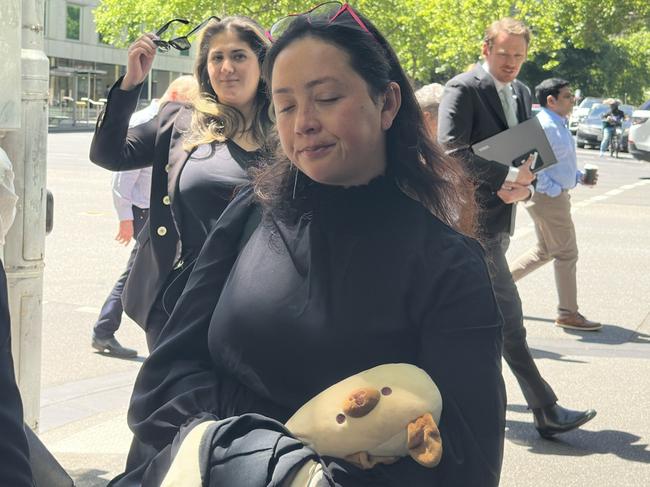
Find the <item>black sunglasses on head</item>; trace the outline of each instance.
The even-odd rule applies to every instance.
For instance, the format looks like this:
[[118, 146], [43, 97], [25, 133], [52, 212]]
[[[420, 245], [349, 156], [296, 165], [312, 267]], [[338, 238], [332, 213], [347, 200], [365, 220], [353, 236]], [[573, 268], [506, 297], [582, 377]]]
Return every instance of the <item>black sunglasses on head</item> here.
[[[188, 38], [200, 29], [207, 23], [213, 19], [220, 23], [221, 19], [216, 16], [210, 16], [192, 29], [191, 31], [184, 35], [167, 41], [161, 39], [153, 40], [154, 44], [158, 47], [161, 52], [166, 52], [171, 48], [181, 51], [185, 51], [191, 48], [191, 44]], [[155, 35], [159, 37], [175, 22], [179, 22], [185, 24], [189, 24], [188, 20], [178, 18], [180, 19], [172, 19], [155, 32]]]

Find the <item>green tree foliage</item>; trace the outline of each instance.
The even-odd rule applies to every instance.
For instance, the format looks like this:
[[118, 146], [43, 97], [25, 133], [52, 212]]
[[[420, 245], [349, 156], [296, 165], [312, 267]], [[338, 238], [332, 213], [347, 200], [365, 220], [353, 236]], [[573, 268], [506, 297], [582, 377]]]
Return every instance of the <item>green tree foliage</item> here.
[[[509, 15], [524, 20], [534, 33], [528, 60], [522, 71], [522, 79], [532, 85], [547, 77], [564, 76], [586, 94], [624, 97], [638, 104], [650, 86], [650, 1], [642, 0], [359, 0], [352, 4], [371, 19], [392, 43], [409, 75], [418, 82], [445, 81], [479, 59], [484, 28], [495, 19]], [[300, 12], [318, 3], [293, 0], [102, 0], [94, 12], [99, 31], [107, 42], [121, 46], [128, 44], [142, 32], [155, 30], [167, 20], [176, 17], [186, 18], [196, 23], [209, 15], [243, 14], [255, 18], [264, 26], [269, 26], [276, 20], [290, 12]], [[173, 34], [187, 32], [187, 27], [180, 25]]]

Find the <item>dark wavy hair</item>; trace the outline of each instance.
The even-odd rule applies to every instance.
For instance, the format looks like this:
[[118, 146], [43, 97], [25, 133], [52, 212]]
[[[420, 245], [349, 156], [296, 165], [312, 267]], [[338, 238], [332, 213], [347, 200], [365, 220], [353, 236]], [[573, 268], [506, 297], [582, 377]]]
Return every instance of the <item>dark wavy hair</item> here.
[[[420, 202], [442, 221], [466, 235], [475, 236], [476, 208], [473, 184], [459, 161], [445, 154], [430, 135], [411, 86], [392, 47], [372, 23], [358, 14], [373, 35], [362, 30], [347, 11], [332, 22], [325, 18], [300, 16], [296, 19], [270, 48], [264, 63], [262, 76], [266, 82], [270, 98], [273, 67], [279, 54], [292, 43], [303, 38], [311, 37], [333, 45], [348, 54], [351, 68], [366, 81], [371, 98], [377, 102], [392, 80], [401, 88], [402, 104], [386, 136], [387, 163], [386, 176], [394, 179], [404, 192]], [[309, 179], [301, 173], [299, 178], [294, 166], [278, 146], [274, 160], [258, 169], [253, 176], [256, 195], [262, 206], [268, 209], [285, 209], [290, 206], [295, 189], [310, 183]]]
[[194, 108], [191, 129], [183, 144], [187, 150], [202, 144], [214, 141], [222, 142], [245, 130], [251, 130], [254, 139], [261, 146], [267, 145], [267, 136], [273, 123], [270, 119], [270, 102], [266, 95], [266, 85], [260, 78], [255, 98], [255, 111], [254, 118], [247, 127], [243, 116], [240, 111], [233, 107], [220, 103], [211, 85], [208, 73], [208, 55], [211, 42], [214, 36], [226, 31], [234, 32], [240, 40], [246, 43], [255, 54], [261, 70], [270, 42], [266, 37], [263, 28], [254, 20], [244, 16], [231, 16], [219, 21], [213, 19], [203, 29], [200, 35], [194, 69], [194, 74], [199, 86], [199, 92], [191, 103]]

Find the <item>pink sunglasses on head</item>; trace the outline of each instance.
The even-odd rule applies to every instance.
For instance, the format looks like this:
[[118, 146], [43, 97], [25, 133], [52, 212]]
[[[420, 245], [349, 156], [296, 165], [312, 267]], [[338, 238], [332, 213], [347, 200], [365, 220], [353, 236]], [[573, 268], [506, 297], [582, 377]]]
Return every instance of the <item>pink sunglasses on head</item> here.
[[334, 22], [342, 13], [347, 11], [361, 29], [375, 38], [374, 36], [352, 8], [347, 2], [343, 4], [337, 1], [331, 1], [322, 3], [303, 13], [293, 14], [283, 17], [277, 21], [271, 26], [270, 30], [266, 32], [267, 37], [273, 42], [282, 35], [296, 18], [304, 16], [309, 20], [313, 17], [324, 17], [329, 19], [329, 23]]

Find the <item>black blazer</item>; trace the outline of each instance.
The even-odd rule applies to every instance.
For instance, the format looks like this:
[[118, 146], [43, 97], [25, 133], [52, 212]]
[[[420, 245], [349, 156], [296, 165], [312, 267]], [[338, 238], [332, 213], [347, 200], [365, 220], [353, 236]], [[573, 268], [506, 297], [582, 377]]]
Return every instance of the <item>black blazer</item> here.
[[6, 277], [3, 265], [0, 260], [0, 485], [16, 487], [31, 487], [33, 484], [28, 445], [23, 424], [23, 413], [22, 404], [14, 373], [14, 367], [11, 352], [10, 321]]
[[[514, 228], [515, 205], [504, 203], [496, 194], [502, 185], [508, 173], [508, 168], [501, 164], [483, 159], [473, 154], [470, 145], [508, 129], [507, 121], [493, 79], [480, 65], [476, 64], [470, 71], [456, 76], [447, 83], [439, 109], [438, 128], [438, 141], [447, 147], [451, 152], [465, 160], [468, 168], [478, 182], [477, 199], [482, 211], [479, 218], [480, 231], [488, 236], [503, 232], [511, 232]], [[512, 85], [517, 101], [517, 115], [520, 122], [531, 118], [531, 94], [527, 86], [515, 80]]]
[[139, 248], [122, 296], [125, 312], [146, 330], [150, 311], [169, 275], [177, 255], [179, 235], [176, 225], [181, 229], [179, 202], [175, 199], [179, 174], [191, 154], [182, 147], [182, 134], [190, 125], [192, 109], [178, 103], [168, 103], [162, 107], [157, 117], [144, 124], [129, 128], [129, 120], [136, 107], [141, 87], [128, 91], [120, 90], [121, 77], [111, 89], [107, 104], [98, 119], [90, 150], [90, 160], [101, 167], [114, 171], [120, 171], [152, 166], [152, 180], [149, 223], [137, 237]]

